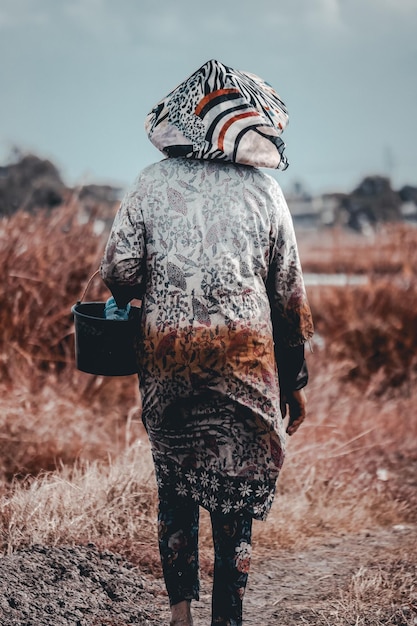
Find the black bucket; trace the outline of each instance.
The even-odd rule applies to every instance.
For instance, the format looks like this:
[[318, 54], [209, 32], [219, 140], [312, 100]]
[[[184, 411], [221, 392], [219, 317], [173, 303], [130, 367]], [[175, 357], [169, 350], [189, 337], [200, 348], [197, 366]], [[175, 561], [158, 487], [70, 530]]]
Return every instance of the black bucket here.
[[137, 348], [140, 330], [141, 309], [131, 305], [128, 320], [109, 320], [104, 317], [105, 302], [79, 302], [70, 309], [74, 315], [75, 333], [75, 356], [76, 366], [80, 371], [92, 374], [106, 376], [123, 376], [135, 374], [138, 370], [137, 363]]

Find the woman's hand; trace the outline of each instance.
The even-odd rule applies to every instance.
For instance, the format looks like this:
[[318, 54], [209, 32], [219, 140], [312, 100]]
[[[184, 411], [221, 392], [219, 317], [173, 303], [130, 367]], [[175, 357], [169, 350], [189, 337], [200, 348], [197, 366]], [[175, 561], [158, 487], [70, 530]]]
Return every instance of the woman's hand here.
[[303, 388], [300, 390], [295, 390], [286, 394], [287, 395], [281, 394], [280, 407], [283, 420], [286, 417], [288, 408], [289, 419], [286, 431], [289, 436], [295, 433], [306, 417], [306, 396]]

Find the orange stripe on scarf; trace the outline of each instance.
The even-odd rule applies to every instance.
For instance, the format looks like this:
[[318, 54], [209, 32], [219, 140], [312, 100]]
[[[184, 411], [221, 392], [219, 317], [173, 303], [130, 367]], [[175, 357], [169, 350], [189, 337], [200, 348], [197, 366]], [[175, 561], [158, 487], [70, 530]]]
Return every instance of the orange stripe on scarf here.
[[230, 126], [235, 122], [241, 119], [249, 117], [260, 117], [258, 113], [253, 111], [249, 112], [242, 113], [231, 118], [225, 123], [220, 133], [219, 132], [218, 145], [219, 149], [223, 151], [224, 143], [224, 138], [227, 131]]
[[233, 93], [240, 93], [238, 89], [231, 88], [229, 89], [223, 89], [217, 90], [209, 94], [203, 98], [197, 106], [195, 110], [195, 114], [198, 115], [202, 110], [207, 103], [216, 98], [222, 95], [227, 95]]

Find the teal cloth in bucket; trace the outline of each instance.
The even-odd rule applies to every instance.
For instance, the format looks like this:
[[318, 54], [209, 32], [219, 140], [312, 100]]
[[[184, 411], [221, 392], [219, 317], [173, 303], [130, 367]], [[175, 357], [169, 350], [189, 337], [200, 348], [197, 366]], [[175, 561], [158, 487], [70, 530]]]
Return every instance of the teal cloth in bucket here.
[[125, 307], [118, 307], [114, 297], [110, 297], [107, 301], [104, 308], [104, 318], [111, 320], [117, 320], [124, 321], [128, 320], [131, 306], [129, 302]]

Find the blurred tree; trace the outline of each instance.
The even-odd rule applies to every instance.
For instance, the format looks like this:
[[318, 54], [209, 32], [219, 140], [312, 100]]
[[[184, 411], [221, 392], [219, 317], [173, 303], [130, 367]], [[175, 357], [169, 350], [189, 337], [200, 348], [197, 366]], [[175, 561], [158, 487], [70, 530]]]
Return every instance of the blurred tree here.
[[386, 177], [378, 176], [369, 176], [364, 178], [357, 188], [343, 199], [341, 208], [348, 213], [347, 225], [357, 231], [362, 231], [365, 225], [373, 227], [380, 222], [389, 222], [401, 220], [401, 199], [399, 194], [392, 189], [390, 179]]
[[23, 156], [15, 163], [0, 167], [0, 215], [10, 215], [19, 209], [30, 211], [40, 208], [52, 208], [61, 204], [64, 200], [65, 186], [56, 167], [48, 160], [44, 160], [29, 154]]

